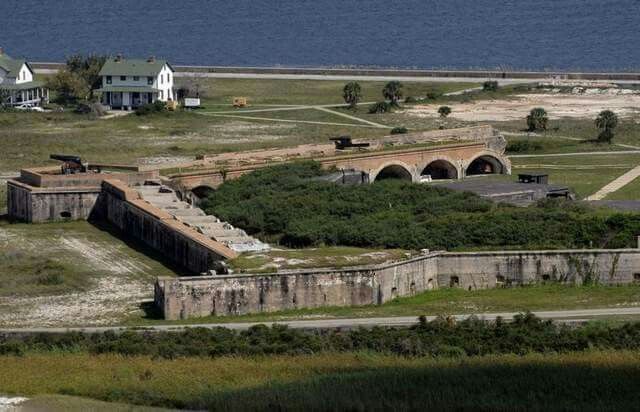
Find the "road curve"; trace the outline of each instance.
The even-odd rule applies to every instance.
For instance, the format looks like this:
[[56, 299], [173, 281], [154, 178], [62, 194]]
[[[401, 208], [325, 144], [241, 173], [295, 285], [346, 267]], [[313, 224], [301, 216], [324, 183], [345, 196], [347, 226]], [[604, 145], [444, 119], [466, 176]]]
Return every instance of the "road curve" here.
[[[132, 331], [180, 331], [190, 328], [213, 328], [222, 327], [235, 330], [245, 330], [257, 325], [271, 326], [276, 324], [285, 325], [294, 329], [348, 329], [362, 327], [406, 327], [416, 324], [419, 319], [415, 316], [407, 316], [405, 317], [388, 317], [336, 319], [294, 320], [271, 322], [202, 323], [198, 324], [187, 324], [183, 325], [173, 324], [155, 325], [134, 327], [112, 326], [101, 327], [39, 328], [0, 328], [0, 334], [15, 333], [56, 333], [73, 332], [96, 333], [111, 331], [115, 332]], [[616, 308], [546, 311], [532, 311], [536, 316], [542, 319], [573, 322], [582, 322], [603, 317], [640, 315], [640, 307], [629, 307], [627, 308]], [[498, 316], [508, 321], [521, 312], [502, 312], [500, 313], [487, 313], [451, 315], [457, 320], [463, 320], [473, 316], [486, 321], [494, 321]], [[434, 320], [437, 316], [426, 316], [428, 321]]]

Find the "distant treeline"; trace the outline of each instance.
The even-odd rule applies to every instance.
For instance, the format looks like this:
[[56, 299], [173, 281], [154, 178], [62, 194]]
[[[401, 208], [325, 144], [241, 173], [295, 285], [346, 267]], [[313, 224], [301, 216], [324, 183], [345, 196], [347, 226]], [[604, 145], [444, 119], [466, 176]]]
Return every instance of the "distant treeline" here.
[[640, 214], [616, 213], [593, 209], [580, 202], [548, 200], [527, 208], [498, 204], [470, 193], [457, 192], [431, 185], [420, 185], [398, 180], [387, 180], [370, 185], [344, 186], [312, 179], [325, 173], [316, 162], [302, 162], [266, 168], [224, 183], [203, 205], [208, 213], [213, 214], [266, 240], [290, 247], [302, 247], [328, 245], [414, 249], [506, 249], [609, 248], [636, 247], [636, 236], [640, 234]]
[[111, 332], [90, 334], [80, 333], [40, 334], [23, 336], [7, 335], [0, 337], [0, 355], [22, 355], [35, 352], [87, 352], [93, 354], [106, 354], [139, 355], [163, 358], [190, 357], [211, 357], [229, 355], [268, 355], [277, 354], [296, 355], [329, 352], [354, 352], [367, 351], [408, 356], [442, 356], [447, 357], [582, 351], [594, 349], [617, 350], [625, 349], [640, 350], [640, 322], [628, 323], [618, 326], [595, 324], [573, 327], [542, 320], [531, 314], [520, 314], [511, 322], [487, 322], [472, 318], [458, 322], [444, 316], [428, 323], [423, 317], [416, 326], [408, 328], [377, 328], [346, 331], [313, 332], [291, 329], [284, 326], [256, 326], [242, 332], [223, 328], [208, 329], [202, 328], [187, 329], [181, 332]]

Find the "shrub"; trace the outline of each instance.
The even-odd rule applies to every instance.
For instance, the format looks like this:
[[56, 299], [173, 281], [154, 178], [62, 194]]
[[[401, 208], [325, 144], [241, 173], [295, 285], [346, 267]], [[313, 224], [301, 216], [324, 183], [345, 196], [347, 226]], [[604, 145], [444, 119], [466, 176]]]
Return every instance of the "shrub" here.
[[213, 214], [250, 233], [290, 247], [304, 247], [312, 245], [335, 245], [413, 249], [506, 248], [541, 248], [634, 247], [636, 235], [640, 233], [640, 214], [632, 215], [610, 214], [576, 209], [573, 203], [546, 203], [525, 208], [497, 204], [473, 194], [453, 191], [435, 186], [414, 184], [396, 179], [384, 180], [371, 185], [346, 186], [310, 179], [326, 173], [314, 161], [262, 169], [225, 183], [201, 205], [208, 213]]
[[407, 96], [404, 101], [406, 104], [410, 104], [417, 103], [418, 100], [415, 97], [411, 96]]
[[158, 100], [158, 101], [138, 107], [135, 111], [136, 115], [142, 116], [143, 115], [150, 115], [148, 114], [158, 113], [166, 111], [166, 106], [164, 102]]
[[483, 84], [483, 91], [485, 91], [494, 92], [498, 90], [499, 86], [497, 81], [485, 81]]
[[406, 127], [402, 126], [400, 127], [396, 127], [391, 130], [391, 133], [392, 135], [397, 134], [404, 134], [408, 133], [408, 129]]
[[540, 142], [534, 142], [527, 140], [520, 140], [516, 141], [507, 143], [506, 151], [511, 153], [515, 153], [528, 152], [542, 150], [543, 146]]
[[452, 112], [451, 108], [447, 106], [441, 106], [438, 110], [440, 117], [445, 118]]
[[372, 114], [383, 113], [387, 113], [392, 111], [392, 106], [390, 103], [386, 102], [378, 102], [376, 103], [375, 103], [369, 107], [369, 113]]

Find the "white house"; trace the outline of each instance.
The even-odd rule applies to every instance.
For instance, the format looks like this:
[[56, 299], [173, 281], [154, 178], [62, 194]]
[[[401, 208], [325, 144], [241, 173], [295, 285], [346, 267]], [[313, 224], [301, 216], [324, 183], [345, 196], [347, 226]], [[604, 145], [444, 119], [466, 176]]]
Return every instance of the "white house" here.
[[42, 82], [34, 81], [34, 72], [29, 63], [24, 60], [10, 58], [0, 47], [0, 89], [4, 90], [9, 92], [8, 101], [10, 105], [15, 106], [24, 104], [39, 105], [43, 103], [48, 103], [49, 93]]
[[174, 83], [174, 70], [169, 63], [163, 60], [157, 60], [152, 57], [148, 59], [126, 59], [120, 56], [106, 60], [99, 74], [102, 78], [102, 87], [96, 91], [102, 93], [102, 103], [114, 109], [130, 110], [142, 105], [160, 100], [165, 102], [175, 99], [173, 87]]

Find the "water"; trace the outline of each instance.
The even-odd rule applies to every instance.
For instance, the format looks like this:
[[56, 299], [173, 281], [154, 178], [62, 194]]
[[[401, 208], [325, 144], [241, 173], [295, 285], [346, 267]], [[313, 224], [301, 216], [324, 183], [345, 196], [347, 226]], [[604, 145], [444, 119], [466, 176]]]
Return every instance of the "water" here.
[[13, 55], [23, 55], [34, 61], [62, 61], [65, 56], [78, 52], [123, 53], [128, 56], [158, 55], [178, 64], [260, 66], [357, 66], [437, 68], [464, 68], [619, 70], [640, 70], [640, 1], [636, 0], [447, 0], [229, 0], [225, 1], [167, 0], [0, 0], [0, 45]]

